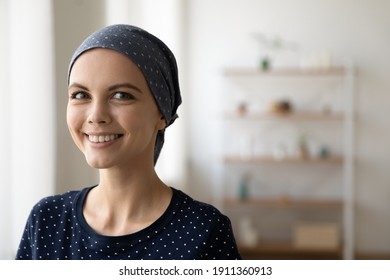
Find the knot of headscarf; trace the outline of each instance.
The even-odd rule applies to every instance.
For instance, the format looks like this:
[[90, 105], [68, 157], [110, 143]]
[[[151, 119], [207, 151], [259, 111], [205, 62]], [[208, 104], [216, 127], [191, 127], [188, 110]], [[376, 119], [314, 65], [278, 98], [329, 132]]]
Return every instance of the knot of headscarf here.
[[[83, 53], [91, 49], [98, 48], [105, 48], [117, 51], [125, 55], [137, 65], [143, 74], [155, 100], [158, 108], [166, 122], [166, 127], [172, 124], [177, 117], [177, 109], [181, 102], [181, 98], [179, 85], [177, 64], [174, 56], [170, 49], [159, 39], [141, 28], [129, 25], [119, 24], [105, 27], [92, 33], [76, 50], [71, 59], [68, 72], [68, 83], [72, 67], [76, 59]], [[158, 132], [154, 151], [154, 165], [156, 163], [164, 143], [165, 129]]]

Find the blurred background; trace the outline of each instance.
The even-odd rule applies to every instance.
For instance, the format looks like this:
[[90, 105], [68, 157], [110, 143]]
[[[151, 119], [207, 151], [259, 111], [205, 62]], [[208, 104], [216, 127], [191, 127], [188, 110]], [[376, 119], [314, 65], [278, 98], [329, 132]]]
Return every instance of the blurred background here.
[[390, 259], [390, 148], [390, 68], [389, 1], [385, 0], [166, 0], [0, 0], [0, 132], [0, 259], [13, 259], [29, 212], [41, 197], [97, 184], [97, 172], [89, 168], [69, 135], [65, 119], [67, 99], [67, 68], [71, 55], [85, 37], [107, 24], [126, 23], [140, 26], [163, 40], [174, 52], [178, 61], [183, 102], [179, 110], [179, 119], [167, 131], [166, 142], [157, 166], [158, 172], [164, 181], [200, 200], [212, 203], [231, 218], [238, 242], [245, 258], [305, 258]]

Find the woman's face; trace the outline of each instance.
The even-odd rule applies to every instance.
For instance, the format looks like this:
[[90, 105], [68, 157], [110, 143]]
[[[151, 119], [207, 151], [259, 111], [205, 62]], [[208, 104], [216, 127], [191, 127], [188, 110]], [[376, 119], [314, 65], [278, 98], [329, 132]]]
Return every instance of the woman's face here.
[[153, 165], [153, 156], [156, 137], [157, 132], [165, 127], [165, 122], [160, 113], [143, 75], [137, 66], [128, 58], [116, 51], [105, 49], [93, 49], [84, 53], [75, 61], [70, 75], [68, 92], [69, 96], [67, 111], [67, 123], [74, 142], [84, 154], [89, 165], [95, 168], [103, 169], [124, 166], [135, 163], [139, 164], [146, 161]]

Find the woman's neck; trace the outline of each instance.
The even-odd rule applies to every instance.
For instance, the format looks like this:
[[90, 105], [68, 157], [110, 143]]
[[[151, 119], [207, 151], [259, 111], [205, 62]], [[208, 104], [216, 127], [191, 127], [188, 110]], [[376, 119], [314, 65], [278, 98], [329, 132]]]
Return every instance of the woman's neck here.
[[169, 205], [172, 195], [172, 190], [165, 185], [158, 177], [153, 168], [148, 172], [138, 172], [121, 171], [118, 169], [108, 169], [106, 170], [100, 170], [100, 182], [98, 186], [90, 191], [85, 202], [83, 211], [88, 224], [99, 233], [106, 235], [123, 235], [133, 233], [142, 229], [150, 225], [162, 215]]

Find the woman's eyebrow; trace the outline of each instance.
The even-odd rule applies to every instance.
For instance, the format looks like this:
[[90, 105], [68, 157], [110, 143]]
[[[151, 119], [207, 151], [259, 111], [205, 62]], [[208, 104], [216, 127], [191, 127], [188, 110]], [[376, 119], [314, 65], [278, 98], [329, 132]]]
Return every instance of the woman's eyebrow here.
[[81, 84], [77, 83], [73, 83], [69, 85], [68, 88], [70, 88], [75, 87], [80, 88], [84, 90], [88, 91], [88, 88], [85, 86]]
[[133, 89], [141, 93], [143, 93], [141, 89], [140, 89], [136, 86], [132, 84], [128, 83], [122, 83], [118, 84], [115, 84], [109, 87], [108, 90], [111, 91], [115, 90], [119, 88], [128, 88]]
[[[118, 84], [115, 84], [109, 87], [108, 90], [111, 91], [115, 90], [119, 88], [128, 88], [133, 89], [141, 93], [143, 93], [141, 89], [140, 89], [136, 86], [132, 84], [128, 83], [122, 83]], [[88, 91], [88, 88], [85, 86], [79, 83], [75, 83], [77, 82], [71, 84], [67, 87], [70, 88], [74, 87], [79, 88]]]

